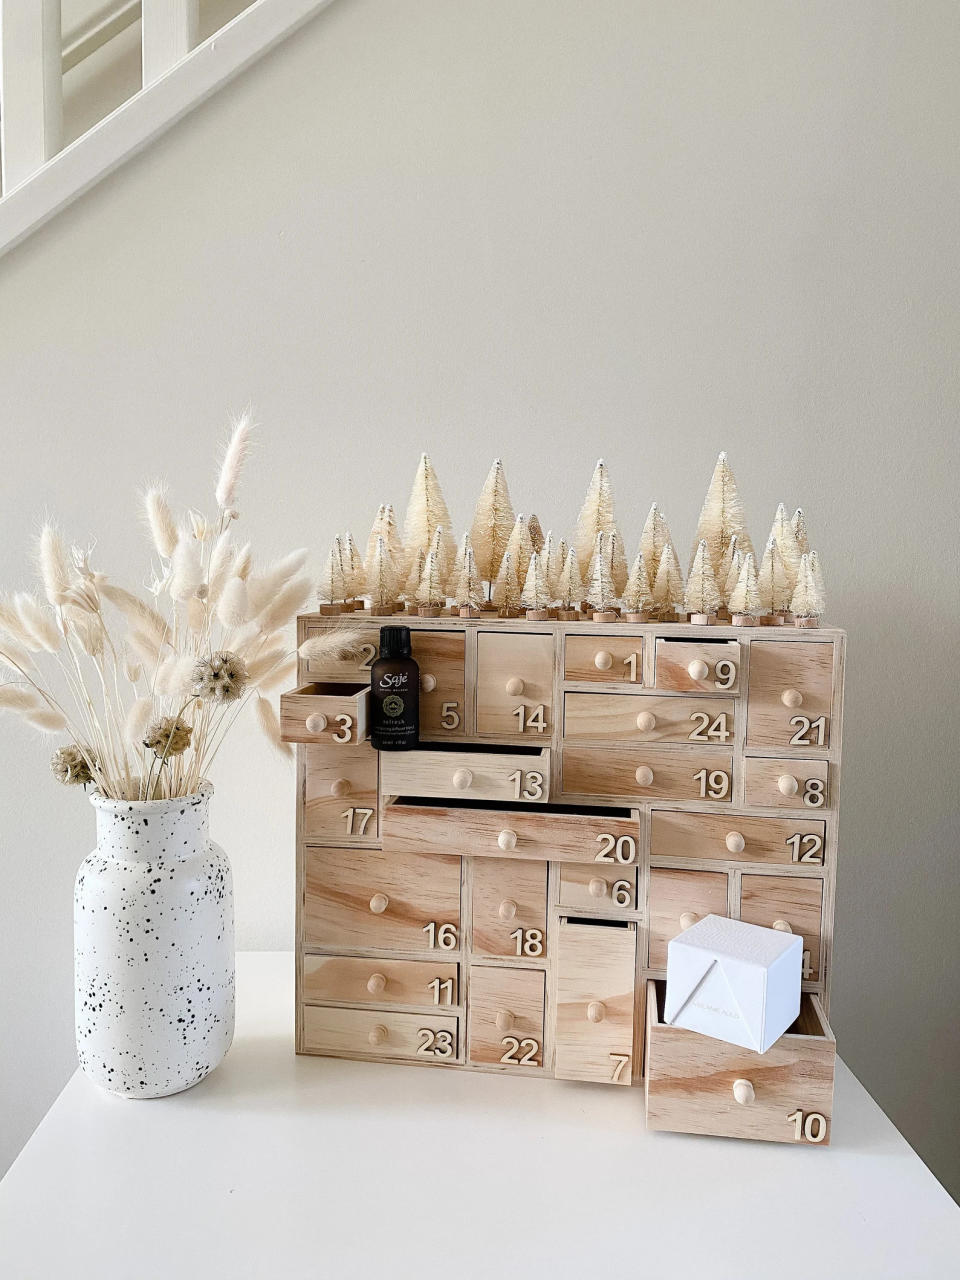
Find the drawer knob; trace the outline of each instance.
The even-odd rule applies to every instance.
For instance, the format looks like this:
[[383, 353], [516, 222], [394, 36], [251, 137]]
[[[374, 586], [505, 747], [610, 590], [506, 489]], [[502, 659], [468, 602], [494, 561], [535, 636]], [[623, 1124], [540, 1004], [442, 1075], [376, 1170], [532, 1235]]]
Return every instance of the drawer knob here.
[[702, 659], [694, 659], [688, 664], [687, 671], [692, 680], [701, 681], [707, 679], [709, 672], [708, 664]]
[[652, 731], [656, 726], [656, 717], [651, 711], [644, 711], [637, 714], [636, 723], [638, 729], [644, 732]]
[[636, 769], [635, 774], [636, 782], [642, 787], [650, 786], [653, 782], [654, 778], [653, 770], [648, 765], [641, 765]]
[[607, 884], [605, 880], [598, 877], [594, 877], [589, 881], [588, 890], [591, 896], [597, 898], [603, 897], [607, 891]]
[[382, 1024], [378, 1024], [372, 1028], [368, 1034], [368, 1040], [371, 1045], [375, 1047], [382, 1045], [388, 1040], [388, 1028]]
[[609, 670], [612, 666], [613, 662], [613, 656], [609, 651], [601, 650], [595, 653], [594, 664], [597, 669], [603, 671]]
[[305, 728], [307, 732], [313, 735], [320, 735], [326, 729], [328, 721], [326, 716], [319, 712], [315, 712], [306, 717], [305, 722]]
[[352, 790], [352, 785], [349, 779], [340, 777], [333, 780], [330, 786], [331, 794], [335, 797], [340, 798], [348, 794]]
[[503, 1033], [508, 1031], [513, 1027], [515, 1019], [513, 1014], [508, 1010], [502, 1009], [497, 1011], [495, 1022], [497, 1030]]
[[755, 1088], [749, 1080], [740, 1078], [734, 1081], [732, 1090], [735, 1101], [740, 1105], [751, 1105], [755, 1100]]
[[791, 688], [787, 688], [781, 694], [781, 702], [788, 708], [796, 708], [802, 705], [803, 701], [802, 693], [798, 690]]
[[508, 695], [512, 697], [520, 696], [524, 691], [524, 682], [520, 677], [513, 676], [508, 679], [505, 686], [505, 690]]
[[471, 770], [467, 768], [459, 768], [453, 775], [452, 781], [455, 788], [459, 790], [467, 790], [471, 786], [473, 779], [473, 775]]
[[386, 894], [379, 892], [374, 894], [370, 900], [369, 905], [370, 910], [375, 914], [383, 914], [389, 904], [389, 899]]
[[367, 990], [370, 994], [377, 995], [381, 994], [386, 990], [387, 980], [384, 974], [378, 972], [372, 974], [367, 981], [366, 986]]
[[725, 838], [725, 844], [728, 851], [735, 854], [743, 853], [745, 847], [745, 839], [742, 833], [735, 831], [729, 831]]
[[511, 851], [516, 849], [518, 841], [517, 833], [511, 829], [504, 829], [499, 832], [497, 840], [498, 846], [502, 851]]
[[437, 684], [436, 677], [431, 673], [421, 674], [420, 685], [421, 692], [428, 693], [435, 691]]
[[787, 933], [792, 933], [791, 925], [786, 921], [782, 919], [778, 919], [773, 922], [772, 927], [775, 930]]
[[700, 917], [696, 912], [690, 911], [686, 911], [680, 914], [679, 920], [681, 931], [685, 931], [699, 921]]
[[518, 909], [518, 904], [513, 900], [508, 899], [502, 901], [499, 906], [498, 915], [500, 920], [506, 922], [512, 921], [516, 917]]
[[777, 786], [780, 793], [786, 797], [795, 796], [799, 789], [799, 784], [797, 778], [791, 775], [783, 775], [778, 778]]
[[605, 1005], [600, 1001], [594, 1001], [588, 1002], [586, 1013], [588, 1021], [595, 1024], [603, 1021], [606, 1013]]

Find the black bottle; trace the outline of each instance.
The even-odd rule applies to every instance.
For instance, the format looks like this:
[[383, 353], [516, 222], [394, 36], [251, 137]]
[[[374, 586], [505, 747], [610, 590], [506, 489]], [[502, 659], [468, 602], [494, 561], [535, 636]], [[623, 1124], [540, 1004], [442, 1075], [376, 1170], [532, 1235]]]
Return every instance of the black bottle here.
[[410, 750], [419, 746], [419, 666], [411, 656], [410, 630], [407, 626], [389, 625], [381, 627], [379, 656], [371, 665], [371, 744], [378, 751]]

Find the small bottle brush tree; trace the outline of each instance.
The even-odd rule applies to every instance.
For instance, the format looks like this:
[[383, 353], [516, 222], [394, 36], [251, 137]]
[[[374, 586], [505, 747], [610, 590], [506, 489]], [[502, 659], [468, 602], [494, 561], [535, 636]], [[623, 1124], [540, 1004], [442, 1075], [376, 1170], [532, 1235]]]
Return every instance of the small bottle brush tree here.
[[[598, 534], [602, 532], [606, 534], [618, 533], [618, 541], [622, 547], [616, 523], [612, 490], [605, 464], [601, 458], [597, 463], [578, 518], [574, 539], [581, 574], [589, 577]], [[626, 563], [621, 550], [620, 557], [614, 557], [613, 568], [613, 583], [615, 592], [619, 593], [625, 586], [627, 575]]]
[[790, 608], [798, 627], [818, 627], [824, 611], [824, 603], [812, 568], [809, 553], [801, 556], [800, 568], [796, 587], [792, 595]]
[[406, 566], [403, 544], [397, 528], [393, 504], [380, 504], [368, 538], [364, 562], [368, 577], [377, 538], [382, 536], [398, 577], [402, 580]]
[[455, 581], [453, 599], [461, 617], [479, 617], [484, 596], [483, 583], [476, 566], [474, 552], [465, 535], [465, 546], [462, 561]]
[[425, 556], [432, 544], [435, 532], [438, 526], [442, 529], [441, 538], [446, 565], [452, 564], [456, 549], [449, 512], [435, 472], [427, 454], [423, 452], [419, 463], [406, 513], [404, 528], [404, 551], [412, 565], [418, 549], [423, 549]]
[[510, 554], [517, 580], [517, 587], [518, 595], [525, 579], [530, 560], [534, 552], [533, 546], [526, 517], [522, 513], [517, 515], [506, 550]]
[[559, 603], [558, 618], [565, 621], [579, 620], [580, 614], [580, 604], [583, 598], [584, 587], [575, 550], [572, 546], [567, 551], [563, 566], [558, 578], [556, 589], [554, 593]]
[[739, 626], [757, 626], [757, 619], [763, 612], [760, 596], [754, 553], [748, 552], [743, 558], [737, 581], [730, 594], [728, 602], [733, 624]]
[[492, 585], [498, 574], [515, 522], [514, 512], [501, 460], [497, 458], [492, 465], [477, 502], [470, 535], [478, 571], [482, 579]]
[[595, 550], [592, 559], [591, 577], [587, 585], [586, 601], [593, 611], [593, 622], [615, 622], [618, 616], [615, 608], [617, 595], [610, 567], [610, 561], [606, 534], [602, 530], [596, 534]]
[[452, 568], [450, 572], [448, 580], [450, 584], [455, 584], [459, 581], [459, 577], [463, 567], [467, 550], [472, 548], [469, 533], [465, 532], [462, 536], [458, 545]]
[[532, 513], [528, 520], [528, 528], [534, 551], [538, 554], [542, 552], [544, 544], [544, 534], [539, 520], [536, 514]]
[[654, 502], [651, 506], [642, 530], [640, 542], [640, 549], [643, 554], [652, 586], [655, 581], [664, 549], [672, 543], [669, 527], [658, 504]]
[[[731, 559], [721, 592], [721, 596], [725, 603], [728, 612], [732, 612], [729, 608], [729, 602], [738, 582], [745, 557], [737, 546]], [[753, 565], [756, 566], [755, 556]]]
[[[782, 502], [777, 509], [769, 537], [775, 540], [782, 560], [789, 590], [791, 594], [795, 587], [799, 570], [801, 553], [793, 526]], [[764, 574], [761, 568], [761, 582]]]
[[502, 559], [499, 571], [492, 587], [492, 599], [501, 617], [516, 617], [520, 591], [513, 559], [512, 552], [506, 551]]
[[416, 597], [419, 615], [425, 617], [437, 617], [446, 603], [446, 594], [444, 578], [442, 573], [436, 548], [432, 546], [425, 559]]
[[677, 555], [672, 543], [668, 541], [661, 554], [660, 561], [652, 589], [653, 612], [657, 619], [663, 621], [676, 620], [678, 607], [684, 596], [684, 585]]
[[526, 610], [528, 620], [547, 620], [550, 615], [551, 596], [547, 584], [544, 562], [536, 551], [531, 557], [521, 595], [520, 603]]
[[729, 466], [726, 453], [720, 452], [701, 510], [691, 562], [695, 558], [700, 541], [706, 541], [708, 558], [715, 577], [718, 577], [725, 552], [733, 536], [737, 535], [743, 551], [753, 550], [745, 527], [743, 507], [732, 470]]
[[379, 535], [376, 540], [366, 579], [366, 591], [371, 603], [371, 613], [377, 615], [386, 615], [394, 612], [399, 592], [398, 575], [388, 546], [383, 536]]
[[408, 611], [413, 612], [416, 606], [417, 596], [426, 559], [426, 553], [423, 548], [417, 548], [404, 585], [403, 598], [407, 603]]
[[810, 551], [810, 564], [820, 597], [825, 606], [826, 595], [824, 579], [821, 560], [818, 552], [815, 549]]
[[739, 575], [739, 566], [742, 561], [742, 553], [739, 542], [739, 535], [733, 534], [727, 546], [716, 574], [716, 581], [721, 597], [721, 603], [724, 607]]
[[806, 525], [804, 512], [801, 508], [797, 508], [792, 518], [791, 523], [798, 548], [801, 554], [807, 554], [811, 551]]
[[772, 533], [765, 550], [758, 574], [758, 584], [762, 614], [769, 623], [776, 625], [782, 624], [789, 609], [792, 592], [778, 544]]
[[[441, 583], [445, 588], [451, 575], [451, 568], [452, 562], [447, 553], [447, 547], [444, 532], [441, 526], [437, 526], [428, 549], [428, 555], [430, 550], [434, 551], [437, 571]], [[456, 558], [456, 549], [452, 559]]]
[[347, 592], [343, 564], [342, 548], [339, 537], [334, 540], [323, 566], [318, 584], [319, 613], [328, 615], [341, 613]]
[[347, 591], [347, 598], [355, 601], [362, 597], [366, 588], [366, 574], [363, 560], [350, 531], [346, 531], [343, 536], [342, 542], [344, 569]]
[[546, 538], [543, 555], [545, 562], [548, 588], [555, 599], [559, 593], [559, 581], [565, 564], [568, 547], [565, 539], [561, 538], [555, 541], [551, 531]]
[[690, 623], [705, 625], [715, 618], [721, 603], [721, 599], [711, 564], [707, 541], [702, 539], [698, 545], [688, 577], [684, 594], [684, 608], [688, 613]]
[[645, 560], [642, 551], [638, 551], [629, 575], [622, 598], [623, 616], [627, 622], [646, 622], [649, 617], [649, 612], [652, 602], [651, 589]]

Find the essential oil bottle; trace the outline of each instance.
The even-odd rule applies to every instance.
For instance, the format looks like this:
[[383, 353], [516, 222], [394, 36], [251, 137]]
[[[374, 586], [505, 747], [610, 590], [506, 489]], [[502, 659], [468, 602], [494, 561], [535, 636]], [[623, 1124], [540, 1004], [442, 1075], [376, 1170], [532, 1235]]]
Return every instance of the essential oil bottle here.
[[414, 750], [419, 744], [419, 667], [411, 655], [411, 636], [409, 627], [397, 625], [381, 626], [379, 656], [371, 666], [371, 744], [378, 751]]

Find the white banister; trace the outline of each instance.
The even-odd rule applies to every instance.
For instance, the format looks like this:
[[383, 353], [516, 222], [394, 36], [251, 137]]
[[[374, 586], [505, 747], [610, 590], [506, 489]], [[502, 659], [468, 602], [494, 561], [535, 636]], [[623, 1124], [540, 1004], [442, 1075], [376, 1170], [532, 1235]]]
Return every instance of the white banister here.
[[21, 184], [58, 152], [62, 144], [63, 106], [61, 59], [61, 0], [0, 0], [0, 148], [2, 189], [5, 194]]
[[63, 31], [63, 58], [62, 69], [64, 74], [79, 64], [140, 19], [141, 13], [140, 0], [114, 0], [88, 16], [84, 22], [70, 31]]
[[143, 86], [147, 86], [169, 71], [187, 55], [196, 44], [199, 23], [198, 0], [142, 0], [141, 17]]

